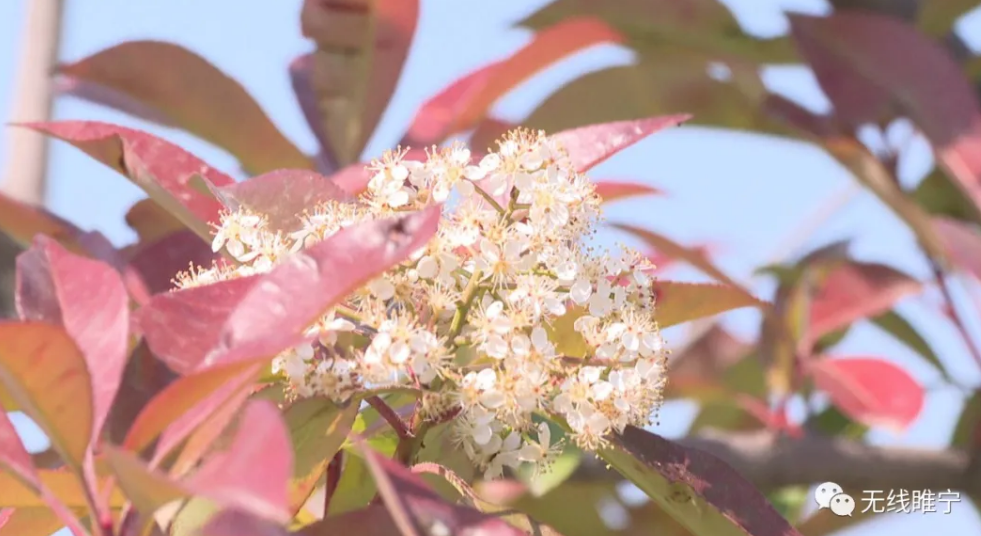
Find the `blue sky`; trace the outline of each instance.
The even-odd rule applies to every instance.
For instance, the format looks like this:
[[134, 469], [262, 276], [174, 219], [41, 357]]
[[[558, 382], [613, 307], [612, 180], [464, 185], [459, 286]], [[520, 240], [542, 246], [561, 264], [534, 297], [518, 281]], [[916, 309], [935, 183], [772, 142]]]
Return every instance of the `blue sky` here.
[[[850, 187], [854, 181], [833, 159], [808, 144], [766, 136], [687, 127], [653, 136], [598, 167], [592, 176], [638, 179], [668, 191], [668, 197], [625, 201], [609, 207], [609, 219], [648, 226], [682, 241], [716, 244], [718, 264], [765, 296], [772, 292], [772, 284], [751, 274], [755, 267], [771, 260], [804, 221], [829, 200], [849, 195], [847, 203], [803, 245], [809, 248], [842, 238], [853, 239], [852, 251], [858, 259], [885, 262], [924, 279], [930, 273], [909, 232], [870, 193]], [[243, 83], [287, 136], [306, 152], [313, 152], [316, 144], [293, 97], [286, 70], [288, 61], [311, 47], [299, 34], [299, 0], [272, 2], [254, 0], [199, 2], [188, 0], [152, 1], [102, 0], [97, 3], [68, 2], [62, 51], [63, 61], [76, 60], [128, 39], [169, 40], [194, 50]], [[421, 102], [463, 73], [515, 50], [530, 38], [530, 33], [510, 26], [548, 0], [424, 0], [417, 36], [395, 97], [365, 155], [370, 158], [396, 143]], [[64, 143], [52, 145], [48, 207], [86, 229], [100, 230], [119, 246], [136, 238], [122, 220], [127, 207], [144, 196], [134, 185]], [[948, 442], [964, 399], [959, 389], [943, 387], [935, 370], [896, 342], [869, 326], [859, 325], [835, 353], [880, 356], [904, 365], [929, 388], [926, 407], [915, 425], [902, 436], [874, 430], [868, 439], [879, 444], [940, 448]], [[498, 103], [494, 112], [505, 119], [520, 120], [557, 87], [589, 70], [631, 61], [627, 51], [608, 46], [592, 48], [551, 68]], [[970, 387], [981, 384], [981, 375], [950, 323], [934, 314], [935, 295], [901, 302], [900, 310], [918, 327], [946, 364], [951, 375]], [[216, 167], [241, 177], [236, 161], [221, 150], [181, 132], [147, 124], [104, 108], [67, 98], [57, 102], [56, 118], [110, 121], [149, 130], [179, 144]], [[883, 514], [874, 522], [840, 534], [857, 535], [888, 531], [897, 535], [912, 535], [938, 529], [951, 534], [976, 533], [981, 523], [978, 513], [965, 501], [949, 515]], [[787, 31], [782, 9], [818, 14], [828, 10], [824, 0], [725, 0], [747, 30], [764, 36]], [[25, 0], [0, 2], [0, 80], [10, 80], [14, 74]], [[829, 105], [807, 70], [796, 68], [767, 69], [767, 84], [818, 111]], [[691, 404], [673, 403], [662, 413], [660, 433], [670, 436], [682, 435], [694, 413]], [[930, 165], [927, 147], [919, 141], [913, 155], [902, 164], [903, 183], [914, 183]], [[728, 314], [724, 322], [745, 337], [754, 335], [758, 316], [745, 311]], [[981, 41], [981, 16], [971, 17], [958, 24], [965, 38], [973, 45]], [[11, 83], [0, 84], [0, 122], [11, 120]], [[19, 418], [29, 446], [41, 445], [44, 439]], [[684, 339], [684, 330], [673, 329], [666, 335], [679, 345]], [[676, 270], [671, 277], [698, 277], [689, 270]], [[981, 336], [981, 322], [972, 317], [970, 329]]]

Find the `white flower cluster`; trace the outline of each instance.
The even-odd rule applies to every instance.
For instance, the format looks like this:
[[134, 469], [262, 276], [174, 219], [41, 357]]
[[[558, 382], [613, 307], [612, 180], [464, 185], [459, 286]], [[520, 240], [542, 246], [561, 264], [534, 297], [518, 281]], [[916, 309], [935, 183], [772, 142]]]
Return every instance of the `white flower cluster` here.
[[[564, 419], [576, 444], [589, 451], [604, 446], [604, 436], [629, 424], [646, 426], [661, 400], [666, 352], [655, 321], [650, 265], [643, 256], [625, 249], [599, 254], [586, 244], [600, 220], [600, 200], [588, 179], [575, 171], [564, 151], [542, 134], [517, 130], [507, 135], [493, 151], [472, 165], [470, 151], [460, 145], [429, 151], [426, 162], [406, 161], [402, 152], [390, 152], [368, 168], [373, 175], [361, 197], [354, 203], [328, 202], [299, 215], [294, 233], [271, 232], [263, 215], [241, 212], [224, 215], [213, 245], [241, 261], [239, 268], [196, 269], [177, 277], [180, 288], [267, 271], [287, 255], [326, 238], [347, 225], [423, 208], [433, 202], [446, 202], [439, 230], [427, 246], [353, 295], [309, 329], [319, 335], [319, 343], [289, 350], [274, 359], [274, 372], [282, 374], [296, 397], [320, 395], [340, 401], [373, 389], [396, 387], [419, 388], [424, 394], [423, 410], [429, 419], [454, 414], [455, 438], [487, 479], [526, 462], [545, 468], [558, 451], [545, 424], [533, 425], [533, 413]], [[586, 348], [566, 356], [556, 348]]]

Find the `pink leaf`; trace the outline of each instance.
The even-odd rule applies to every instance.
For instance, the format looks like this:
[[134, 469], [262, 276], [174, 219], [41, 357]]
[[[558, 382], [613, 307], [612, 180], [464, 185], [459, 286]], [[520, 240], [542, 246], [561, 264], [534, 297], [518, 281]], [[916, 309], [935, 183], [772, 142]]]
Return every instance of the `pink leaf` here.
[[209, 285], [156, 296], [137, 315], [137, 322], [151, 349], [176, 372], [185, 373], [220, 362], [274, 355], [304, 340], [303, 331], [327, 310], [345, 298], [353, 291], [406, 258], [414, 251], [425, 245], [436, 230], [442, 206], [436, 206], [404, 217], [368, 222], [346, 228], [318, 244], [294, 254], [266, 274], [219, 282]]
[[286, 523], [290, 518], [289, 497], [289, 483], [293, 473], [293, 448], [289, 434], [276, 406], [269, 401], [255, 400], [246, 405], [237, 431], [228, 450], [215, 454], [188, 481], [189, 488], [201, 495], [209, 497], [223, 504], [240, 508], [266, 518]]
[[481, 149], [496, 150], [497, 147], [495, 142], [499, 140], [509, 131], [518, 127], [517, 124], [494, 118], [488, 117], [479, 124], [474, 130], [469, 140], [469, 144], [472, 149]]
[[262, 275], [254, 275], [157, 295], [145, 306], [135, 313], [134, 320], [154, 354], [170, 368], [180, 374], [188, 374], [194, 371], [219, 344], [224, 324], [243, 298], [253, 286], [261, 280]]
[[467, 113], [467, 109], [481, 94], [498, 68], [505, 62], [503, 60], [490, 63], [458, 79], [424, 103], [417, 112], [402, 142], [407, 145], [426, 145], [439, 143], [459, 130], [455, 124], [458, 118]]
[[655, 133], [667, 128], [676, 126], [687, 120], [692, 116], [685, 114], [654, 117], [638, 120], [595, 124], [563, 131], [552, 135], [552, 139], [559, 142], [568, 152], [576, 169], [582, 173], [586, 172], [626, 148]]
[[349, 200], [350, 194], [328, 178], [314, 172], [303, 170], [277, 170], [241, 182], [217, 188], [219, 199], [231, 212], [243, 207], [268, 217], [270, 226], [275, 230], [288, 231], [296, 230], [301, 223], [298, 217], [305, 210], [330, 200], [345, 201]]
[[941, 44], [930, 39], [910, 25], [891, 17], [855, 10], [835, 13], [829, 17], [790, 16], [792, 33], [802, 54], [811, 66], [822, 88], [835, 106], [839, 116], [854, 126], [869, 122], [877, 122], [897, 107], [921, 128], [936, 150], [939, 162], [955, 179], [968, 197], [981, 207], [981, 110], [975, 89], [952, 56]]
[[922, 289], [922, 284], [913, 278], [886, 265], [871, 263], [848, 262], [837, 267], [823, 280], [811, 299], [809, 337], [814, 340], [824, 335], [851, 324], [857, 320], [872, 317], [889, 310], [902, 298], [916, 294]]
[[870, 357], [855, 357], [832, 359], [826, 357], [809, 363], [809, 371], [817, 387], [828, 394], [835, 405], [855, 421], [871, 426], [882, 426], [903, 431], [917, 418], [924, 404], [924, 390], [912, 376], [900, 367], [882, 359]]
[[40, 123], [26, 123], [21, 125], [67, 142], [108, 166], [128, 177], [135, 184], [143, 189], [153, 199], [204, 239], [210, 240], [211, 229], [207, 223], [218, 221], [221, 204], [194, 184], [196, 180], [219, 187], [234, 183], [232, 178], [210, 167], [202, 161], [179, 147], [145, 132], [100, 122], [80, 121], [63, 121]]
[[[757, 536], [802, 536], [777, 511], [760, 491], [737, 471], [716, 457], [697, 448], [685, 447], [658, 435], [633, 426], [627, 426], [623, 433], [611, 437], [612, 448], [603, 450], [600, 455], [613, 467], [644, 491], [663, 508], [670, 508], [682, 499], [691, 508], [697, 509], [699, 514], [679, 521], [690, 521], [693, 534], [741, 534]], [[670, 494], [663, 490], [672, 490]]]
[[93, 442], [99, 437], [119, 387], [128, 357], [129, 302], [126, 289], [117, 271], [104, 263], [70, 253], [51, 238], [39, 235], [32, 248], [17, 257], [17, 307], [23, 319], [63, 325], [83, 354], [92, 380], [93, 406]]
[[981, 281], [981, 235], [974, 226], [949, 218], [936, 217], [932, 221], [935, 229], [943, 246], [949, 253], [951, 259], [962, 269], [967, 271]]
[[268, 352], [277, 353], [304, 340], [304, 331], [325, 311], [371, 280], [407, 258], [412, 253], [425, 246], [436, 231], [441, 215], [442, 205], [434, 205], [424, 210], [404, 217], [369, 222], [345, 228], [322, 242], [295, 254], [263, 276], [263, 280], [249, 291], [231, 314], [220, 337], [221, 349], [228, 352], [228, 356], [214, 357], [215, 361], [226, 359], [236, 360], [243, 356], [256, 356]]
[[627, 198], [646, 195], [663, 195], [662, 191], [656, 188], [643, 184], [632, 182], [596, 181], [595, 184], [597, 194], [602, 198], [605, 203]]
[[147, 448], [166, 428], [169, 440], [160, 442], [154, 454], [153, 464], [169, 454], [168, 445], [180, 444], [194, 429], [227, 403], [235, 401], [239, 391], [247, 391], [260, 373], [260, 365], [255, 362], [243, 361], [223, 366], [214, 367], [180, 377], [165, 387], [151, 399], [141, 411], [128, 430], [123, 445], [126, 449], [137, 452]]
[[174, 288], [173, 281], [177, 273], [188, 270], [190, 265], [205, 267], [210, 267], [215, 262], [222, 262], [221, 257], [213, 252], [209, 246], [189, 230], [180, 230], [148, 243], [140, 243], [134, 246], [128, 251], [129, 267], [139, 275], [149, 293], [156, 294], [168, 291]]
[[507, 58], [489, 64], [461, 78], [422, 105], [403, 140], [403, 144], [414, 145], [439, 143], [449, 136], [476, 127], [494, 104], [516, 86], [560, 60], [595, 45], [607, 43], [622, 43], [623, 37], [601, 20], [593, 17], [573, 17], [538, 32], [528, 44]]
[[[209, 520], [202, 533], [211, 536], [290, 536], [291, 532], [278, 523], [254, 516], [240, 510], [228, 509], [218, 513]], [[358, 530], [359, 536], [363, 536], [365, 532]]]
[[768, 430], [784, 432], [789, 436], [795, 438], [800, 438], [804, 432], [799, 426], [788, 421], [786, 410], [782, 409], [772, 410], [764, 401], [744, 393], [736, 393], [736, 402], [743, 410], [750, 414], [762, 423]]

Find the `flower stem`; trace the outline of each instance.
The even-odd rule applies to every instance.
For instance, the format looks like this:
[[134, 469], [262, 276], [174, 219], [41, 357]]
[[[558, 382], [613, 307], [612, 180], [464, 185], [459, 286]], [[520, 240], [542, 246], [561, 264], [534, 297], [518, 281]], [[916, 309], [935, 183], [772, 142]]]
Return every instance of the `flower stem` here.
[[448, 339], [451, 343], [461, 332], [466, 318], [476, 297], [482, 274], [479, 269], [475, 269], [470, 278], [462, 294], [460, 303], [451, 322], [448, 335]]
[[475, 191], [479, 193], [498, 213], [503, 215], [507, 213], [494, 198], [488, 193], [478, 186], [475, 186]]
[[382, 400], [379, 396], [375, 395], [367, 398], [366, 400], [379, 414], [383, 418], [392, 426], [400, 440], [412, 437], [412, 432], [405, 422], [386, 402]]

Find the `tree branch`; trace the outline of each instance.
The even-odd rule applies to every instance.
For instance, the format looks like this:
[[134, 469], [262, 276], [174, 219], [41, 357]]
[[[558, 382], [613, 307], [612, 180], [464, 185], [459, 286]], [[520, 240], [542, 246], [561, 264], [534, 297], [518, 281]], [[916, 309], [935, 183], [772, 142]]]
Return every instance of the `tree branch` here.
[[[981, 465], [972, 462], [968, 453], [959, 449], [934, 450], [875, 446], [843, 438], [809, 435], [797, 440], [768, 431], [750, 432], [731, 432], [707, 430], [696, 435], [677, 440], [678, 444], [698, 449], [716, 456], [726, 462], [761, 489], [766, 490], [792, 485], [808, 485], [833, 481], [854, 494], [864, 490], [957, 490], [970, 494], [981, 493]], [[598, 480], [619, 479], [619, 475], [591, 457], [583, 462], [573, 478], [584, 480]]]

